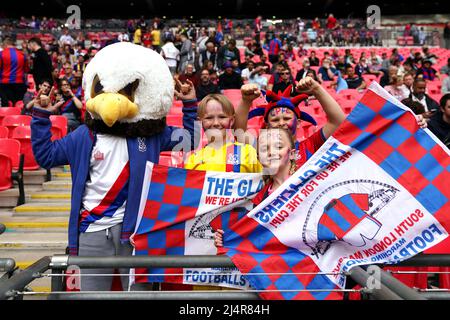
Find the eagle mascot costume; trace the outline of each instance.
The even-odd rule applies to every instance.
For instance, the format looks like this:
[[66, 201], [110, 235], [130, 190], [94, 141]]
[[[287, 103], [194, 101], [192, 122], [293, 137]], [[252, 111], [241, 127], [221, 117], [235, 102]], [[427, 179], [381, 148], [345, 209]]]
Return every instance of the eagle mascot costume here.
[[[109, 45], [100, 50], [87, 66], [83, 78], [83, 87], [85, 94], [87, 113], [85, 123], [60, 140], [52, 141], [50, 114], [52, 109], [39, 104], [33, 107], [32, 132], [32, 145], [35, 158], [42, 167], [48, 169], [57, 166], [70, 165], [72, 179], [71, 206], [68, 237], [68, 255], [97, 256], [131, 255], [133, 247], [130, 243], [130, 237], [134, 230], [136, 224], [145, 169], [147, 160], [158, 164], [160, 152], [172, 150], [175, 146], [189, 150], [194, 147], [194, 122], [197, 116], [197, 99], [183, 100], [183, 129], [167, 126], [165, 118], [173, 102], [174, 89], [172, 76], [163, 58], [155, 52], [141, 46], [123, 42]], [[111, 289], [112, 277], [88, 277], [81, 277], [81, 291], [102, 291]], [[101, 269], [84, 269], [81, 273], [113, 273], [115, 270]], [[126, 289], [128, 276], [122, 277], [122, 286]], [[128, 270], [120, 270], [121, 273], [127, 274]]]

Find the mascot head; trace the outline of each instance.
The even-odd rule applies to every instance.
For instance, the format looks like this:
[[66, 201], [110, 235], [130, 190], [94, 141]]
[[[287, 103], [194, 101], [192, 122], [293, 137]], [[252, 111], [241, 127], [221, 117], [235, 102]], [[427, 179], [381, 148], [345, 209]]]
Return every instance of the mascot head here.
[[163, 58], [157, 53], [141, 46], [124, 42], [109, 45], [99, 51], [87, 66], [83, 78], [83, 87], [85, 94], [87, 110], [89, 114], [86, 121], [89, 127], [98, 132], [122, 136], [149, 136], [161, 132], [165, 125], [165, 117], [171, 107], [173, 99], [173, 80], [167, 65]]

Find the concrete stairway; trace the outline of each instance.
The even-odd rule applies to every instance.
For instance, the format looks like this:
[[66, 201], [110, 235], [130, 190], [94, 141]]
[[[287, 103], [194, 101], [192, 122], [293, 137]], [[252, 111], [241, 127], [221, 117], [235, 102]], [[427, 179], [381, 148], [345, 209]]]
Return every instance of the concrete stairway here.
[[[25, 173], [25, 182], [26, 204], [11, 208], [0, 208], [0, 220], [7, 228], [5, 233], [0, 236], [0, 257], [13, 258], [21, 269], [25, 268], [44, 256], [59, 254], [64, 254], [67, 244], [67, 233], [71, 194], [71, 184], [69, 168], [65, 167], [52, 169], [52, 181], [45, 182], [46, 170], [40, 170], [30, 173]], [[36, 292], [50, 292], [50, 277], [35, 279], [30, 285], [31, 289]], [[15, 204], [13, 197], [17, 189], [12, 189], [0, 193], [0, 207]]]

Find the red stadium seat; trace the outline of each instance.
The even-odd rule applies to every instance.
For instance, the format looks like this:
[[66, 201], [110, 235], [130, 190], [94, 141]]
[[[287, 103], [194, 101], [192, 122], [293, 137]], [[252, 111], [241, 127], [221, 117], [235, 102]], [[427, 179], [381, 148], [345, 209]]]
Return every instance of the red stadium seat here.
[[22, 109], [24, 106], [24, 104], [22, 100], [20, 100], [16, 102], [14, 106], [16, 108], [18, 108]]
[[241, 90], [239, 89], [225, 89], [224, 91], [223, 89], [223, 94], [231, 100], [231, 98], [239, 97], [240, 100], [241, 96]]
[[[20, 150], [21, 146], [19, 141], [11, 139], [0, 139], [0, 190], [8, 189], [12, 187], [12, 180], [17, 181], [19, 188], [19, 196], [17, 204], [18, 205], [25, 203], [25, 195], [23, 179], [23, 174], [24, 156], [20, 154]], [[8, 177], [3, 176], [6, 174]], [[3, 158], [9, 158], [7, 160]]]
[[159, 164], [167, 166], [173, 167], [184, 168], [183, 152], [161, 152], [159, 160]]
[[12, 136], [13, 129], [19, 126], [30, 126], [32, 117], [27, 115], [9, 115], [4, 117], [2, 121], [2, 125], [8, 128], [10, 137]]
[[66, 117], [58, 115], [51, 115], [50, 118], [52, 125], [51, 129], [52, 135], [52, 141], [60, 139], [65, 136], [67, 135], [67, 124], [68, 122]]
[[170, 126], [183, 127], [183, 119], [181, 115], [176, 115], [168, 114], [166, 118], [166, 124]]
[[12, 178], [11, 177], [12, 167], [11, 158], [4, 154], [3, 155], [0, 151], [0, 169], [1, 167], [0, 174], [0, 191], [6, 190], [12, 188], [13, 184]]
[[11, 158], [12, 164], [13, 169], [18, 169], [20, 164], [20, 142], [16, 140], [7, 138], [8, 139], [0, 139], [0, 153], [1, 153]]
[[19, 115], [21, 114], [21, 110], [17, 108], [11, 107], [0, 107], [0, 124], [1, 124], [4, 117], [10, 115]]
[[20, 142], [20, 153], [25, 156], [24, 161], [24, 170], [36, 170], [40, 168], [39, 164], [36, 162], [32, 148], [31, 139], [31, 128], [28, 126], [19, 126], [14, 129], [12, 134], [12, 138]]
[[9, 134], [9, 131], [7, 127], [1, 126], [0, 127], [0, 139], [8, 138]]

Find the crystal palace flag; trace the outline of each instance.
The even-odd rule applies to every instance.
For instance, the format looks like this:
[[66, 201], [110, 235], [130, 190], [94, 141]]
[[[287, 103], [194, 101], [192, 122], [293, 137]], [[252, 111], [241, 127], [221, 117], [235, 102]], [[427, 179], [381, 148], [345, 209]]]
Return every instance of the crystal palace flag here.
[[[223, 247], [219, 253], [228, 255], [253, 288], [259, 291], [262, 299], [340, 299], [338, 290], [345, 287], [346, 279], [344, 273], [354, 266], [376, 263], [397, 263], [433, 246], [446, 238], [450, 227], [450, 151], [428, 130], [419, 128], [412, 112], [391, 96], [376, 83], [372, 84], [342, 125], [308, 161], [281, 186], [256, 207], [247, 212], [243, 209], [230, 212], [230, 205], [208, 219], [210, 229], [221, 228], [225, 230]], [[201, 215], [209, 210], [202, 200], [187, 206], [176, 204], [170, 210], [160, 211], [168, 200], [158, 185], [169, 180], [147, 181], [141, 202], [142, 216], [136, 230], [136, 254], [186, 254], [188, 243], [173, 245], [186, 235], [188, 228], [170, 229], [174, 221], [184, 221]], [[206, 173], [202, 179], [193, 179], [200, 174], [187, 172], [182, 186], [208, 192], [208, 187], [200, 183], [208, 174], [215, 174], [235, 180], [230, 188], [233, 200], [240, 198], [235, 188], [237, 181], [245, 176], [230, 173]], [[259, 188], [241, 194], [247, 197]], [[172, 195], [179, 199], [178, 193], [170, 191]], [[199, 191], [192, 198], [200, 198]], [[186, 186], [190, 182], [197, 186]], [[159, 197], [150, 195], [154, 191]]]
[[[135, 244], [135, 255], [217, 255], [213, 239], [214, 231], [209, 223], [222, 212], [232, 210], [232, 216], [238, 217], [239, 212], [245, 214], [252, 208], [250, 200], [263, 186], [261, 174], [249, 173], [231, 173], [198, 171], [162, 166], [148, 162], [146, 170], [137, 226], [133, 236]], [[174, 269], [154, 268], [152, 269], [135, 269], [136, 274], [156, 274], [160, 276], [142, 276], [136, 275], [134, 281], [139, 282], [165, 282], [189, 284], [222, 286], [232, 288], [249, 289], [249, 283], [236, 268], [230, 269], [217, 268], [203, 269], [197, 268]], [[173, 275], [184, 273], [183, 277]]]
[[345, 287], [346, 278], [343, 273], [354, 266], [376, 263], [397, 263], [427, 249], [445, 239], [450, 228], [450, 151], [426, 129], [420, 129], [412, 112], [391, 96], [375, 82], [370, 87], [343, 124], [302, 167], [271, 195], [236, 223], [229, 225], [224, 237], [224, 247], [221, 253], [226, 253], [247, 277], [254, 288], [266, 291], [260, 294], [265, 299], [336, 299], [335, 289]]

